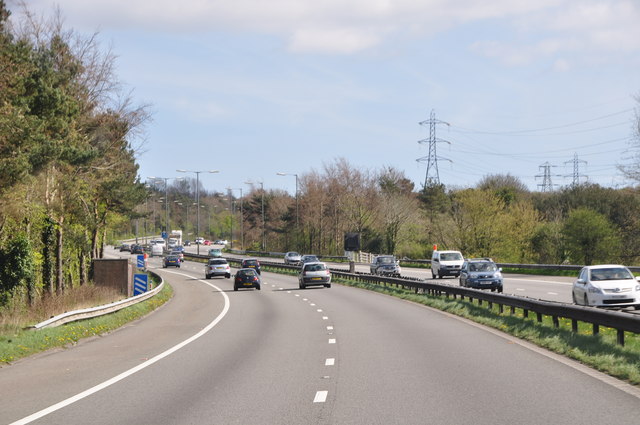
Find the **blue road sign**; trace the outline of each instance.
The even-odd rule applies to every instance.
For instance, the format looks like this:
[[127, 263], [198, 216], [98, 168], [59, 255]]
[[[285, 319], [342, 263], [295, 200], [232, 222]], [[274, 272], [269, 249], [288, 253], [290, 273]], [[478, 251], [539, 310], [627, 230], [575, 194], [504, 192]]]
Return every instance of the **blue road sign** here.
[[144, 255], [137, 255], [137, 268], [142, 269], [146, 268], [145, 267]]
[[167, 233], [166, 231], [162, 231], [161, 233], [161, 237], [164, 239], [167, 239]]
[[135, 275], [134, 273], [134, 284], [133, 295], [135, 296], [143, 293], [148, 291], [148, 275], [146, 274], [140, 274], [136, 273]]

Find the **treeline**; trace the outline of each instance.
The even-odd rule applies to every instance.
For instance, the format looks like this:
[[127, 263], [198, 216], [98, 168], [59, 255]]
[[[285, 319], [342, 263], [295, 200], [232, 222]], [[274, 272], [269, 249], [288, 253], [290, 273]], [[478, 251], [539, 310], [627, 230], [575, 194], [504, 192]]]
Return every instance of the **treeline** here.
[[[509, 175], [488, 175], [472, 188], [448, 188], [439, 184], [416, 191], [414, 185], [401, 171], [388, 167], [377, 170], [359, 170], [344, 159], [338, 159], [324, 167], [299, 176], [298, 198], [279, 190], [263, 190], [255, 185], [241, 198], [230, 193], [208, 193], [200, 187], [202, 237], [232, 239], [235, 247], [262, 251], [263, 229], [266, 251], [294, 250], [325, 255], [342, 255], [345, 232], [360, 232], [363, 252], [388, 253], [415, 259], [429, 258], [435, 243], [440, 249], [460, 249], [467, 257], [491, 257], [501, 262], [548, 264], [591, 264], [601, 262], [619, 262], [630, 265], [638, 264], [640, 253], [637, 241], [640, 236], [640, 192], [634, 188], [613, 189], [591, 184], [568, 186], [552, 192], [532, 192], [518, 179]], [[171, 228], [182, 228], [186, 235], [195, 236], [195, 180], [175, 181], [167, 190]], [[151, 185], [151, 196], [141, 211], [146, 232], [157, 233], [167, 225], [163, 186]], [[138, 219], [139, 235], [143, 228]], [[134, 232], [133, 224], [127, 232]]]
[[88, 283], [91, 259], [99, 257], [109, 230], [127, 224], [146, 195], [144, 185], [138, 181], [132, 141], [148, 116], [145, 107], [133, 107], [128, 96], [123, 96], [114, 73], [114, 55], [101, 50], [95, 36], [86, 38], [64, 29], [59, 16], [44, 22], [24, 9], [21, 19], [13, 20], [4, 0], [0, 0], [0, 305], [11, 303], [32, 301], [37, 297], [60, 294], [70, 287]]

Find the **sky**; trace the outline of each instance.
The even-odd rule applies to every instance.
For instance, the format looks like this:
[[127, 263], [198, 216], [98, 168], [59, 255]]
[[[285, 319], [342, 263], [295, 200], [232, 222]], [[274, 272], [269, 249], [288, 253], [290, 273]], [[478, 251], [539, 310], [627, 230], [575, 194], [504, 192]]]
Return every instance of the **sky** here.
[[[60, 8], [66, 27], [87, 35], [97, 32], [102, 46], [117, 55], [117, 74], [137, 104], [148, 104], [153, 119], [146, 125], [138, 158], [141, 178], [186, 176], [176, 170], [206, 171], [199, 178], [205, 190], [250, 189], [246, 181], [263, 182], [265, 189], [295, 190], [295, 178], [344, 158], [355, 168], [374, 171], [390, 166], [402, 171], [420, 189], [426, 178], [429, 153], [430, 113], [435, 115], [437, 175], [432, 164], [428, 175], [449, 187], [473, 187], [486, 175], [507, 174], [517, 177], [532, 190], [543, 190], [545, 163], [555, 189], [579, 181], [620, 188], [634, 183], [626, 180], [617, 167], [634, 163], [640, 85], [640, 0], [257, 0], [27, 0], [28, 8], [41, 16], [53, 16], [55, 5]], [[15, 0], [7, 0], [15, 16], [20, 12]]]

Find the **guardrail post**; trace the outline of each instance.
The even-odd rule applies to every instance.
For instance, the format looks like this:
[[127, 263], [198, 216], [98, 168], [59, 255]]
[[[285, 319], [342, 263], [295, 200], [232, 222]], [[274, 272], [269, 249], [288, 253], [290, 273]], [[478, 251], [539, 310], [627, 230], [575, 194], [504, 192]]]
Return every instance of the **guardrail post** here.
[[552, 316], [554, 327], [557, 328], [559, 327], [559, 321], [558, 316], [554, 316], [556, 315]]
[[598, 335], [599, 333], [599, 325], [594, 323], [595, 324], [591, 324], [593, 325], [592, 330], [593, 335]]
[[618, 329], [617, 330], [617, 343], [622, 346], [624, 346], [624, 330]]
[[576, 333], [578, 332], [578, 321], [576, 319], [572, 319], [572, 331]]
[[499, 314], [503, 314], [504, 310], [504, 306], [501, 304], [499, 304]]
[[541, 323], [543, 321], [543, 317], [542, 313], [538, 312], [536, 312], [537, 316], [537, 321]]
[[511, 315], [515, 315], [515, 306], [511, 306], [510, 309], [510, 313]]
[[523, 316], [524, 318], [528, 318], [529, 314], [529, 310], [527, 309], [523, 309]]

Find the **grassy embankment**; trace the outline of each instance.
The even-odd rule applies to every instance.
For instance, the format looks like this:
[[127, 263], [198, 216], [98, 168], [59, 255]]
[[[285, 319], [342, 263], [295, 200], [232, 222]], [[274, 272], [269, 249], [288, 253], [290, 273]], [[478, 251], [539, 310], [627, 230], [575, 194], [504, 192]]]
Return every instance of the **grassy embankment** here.
[[64, 312], [109, 303], [123, 297], [108, 291], [97, 290], [93, 287], [80, 288], [54, 300], [46, 300], [40, 303], [34, 309], [15, 311], [3, 311], [0, 315], [0, 365], [10, 363], [33, 354], [55, 348], [66, 347], [74, 344], [82, 338], [101, 335], [112, 331], [153, 311], [171, 298], [173, 293], [171, 286], [165, 283], [161, 292], [152, 298], [110, 314], [94, 318], [69, 323], [53, 328], [35, 330], [28, 327]]

